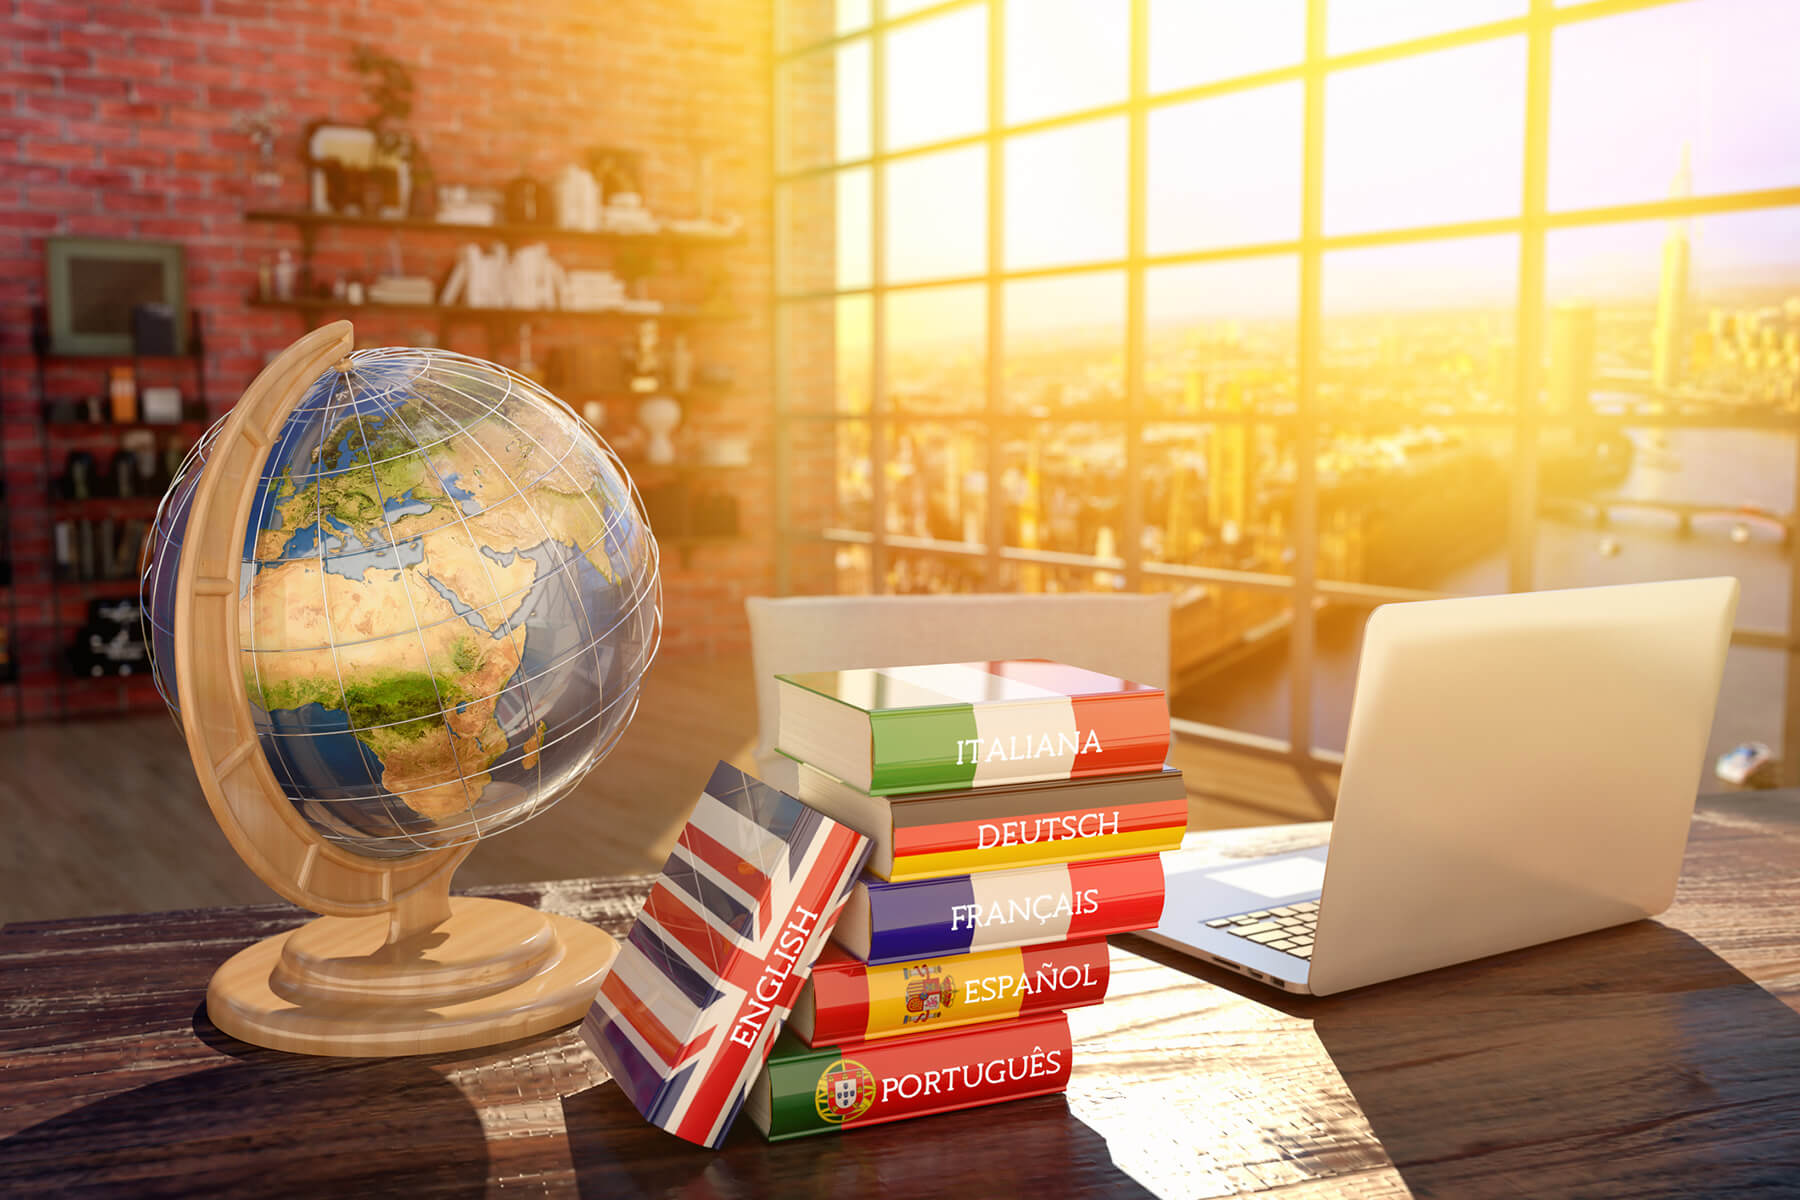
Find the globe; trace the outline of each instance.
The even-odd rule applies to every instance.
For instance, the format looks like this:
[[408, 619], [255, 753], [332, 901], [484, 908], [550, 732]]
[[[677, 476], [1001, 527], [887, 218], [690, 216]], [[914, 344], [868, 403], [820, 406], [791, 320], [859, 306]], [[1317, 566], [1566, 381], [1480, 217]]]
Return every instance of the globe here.
[[[287, 800], [320, 836], [362, 857], [389, 860], [462, 844], [520, 824], [565, 796], [616, 744], [630, 720], [660, 633], [658, 555], [635, 491], [614, 453], [569, 408], [533, 381], [490, 362], [436, 349], [388, 348], [355, 351], [312, 380], [273, 438], [263, 469], [238, 504], [249, 515], [242, 547], [236, 656], [258, 743]], [[190, 453], [160, 505], [147, 551], [142, 601], [155, 681], [179, 721], [174, 608], [189, 510], [223, 420]]]

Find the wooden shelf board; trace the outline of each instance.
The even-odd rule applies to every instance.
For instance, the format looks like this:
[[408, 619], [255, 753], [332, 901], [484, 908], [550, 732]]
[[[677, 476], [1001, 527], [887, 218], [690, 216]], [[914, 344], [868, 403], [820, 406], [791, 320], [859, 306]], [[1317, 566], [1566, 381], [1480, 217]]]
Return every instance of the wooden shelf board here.
[[685, 248], [727, 246], [744, 241], [744, 233], [721, 235], [661, 231], [649, 233], [569, 230], [550, 225], [522, 225], [503, 223], [488, 225], [443, 222], [416, 218], [386, 218], [317, 213], [311, 211], [255, 209], [244, 214], [247, 221], [286, 224], [313, 229], [331, 227], [437, 233], [472, 238], [496, 239], [508, 242], [540, 240], [622, 245], [662, 245]]
[[590, 311], [555, 309], [480, 308], [460, 305], [353, 304], [333, 298], [274, 300], [254, 298], [248, 302], [251, 308], [316, 313], [324, 311], [381, 315], [406, 315], [512, 323], [546, 320], [557, 320], [615, 324], [621, 321], [655, 320], [676, 322], [736, 320], [743, 314], [730, 310], [706, 310], [670, 307], [655, 313], [628, 312], [617, 310]]

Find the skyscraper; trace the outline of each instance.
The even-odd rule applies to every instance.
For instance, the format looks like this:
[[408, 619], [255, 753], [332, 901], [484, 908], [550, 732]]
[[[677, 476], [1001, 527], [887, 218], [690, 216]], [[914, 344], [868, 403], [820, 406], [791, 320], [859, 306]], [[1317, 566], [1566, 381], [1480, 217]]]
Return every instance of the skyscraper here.
[[[1658, 299], [1652, 347], [1652, 383], [1658, 393], [1667, 393], [1679, 382], [1687, 340], [1690, 250], [1687, 218], [1678, 216], [1670, 219], [1663, 245]], [[1671, 184], [1670, 196], [1673, 200], [1691, 195], [1690, 144], [1684, 144], [1679, 168]]]

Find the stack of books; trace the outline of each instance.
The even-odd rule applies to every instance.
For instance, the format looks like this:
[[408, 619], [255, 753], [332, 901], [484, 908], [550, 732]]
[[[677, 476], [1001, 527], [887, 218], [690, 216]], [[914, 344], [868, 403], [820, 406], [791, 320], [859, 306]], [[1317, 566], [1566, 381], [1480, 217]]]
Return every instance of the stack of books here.
[[1165, 765], [1170, 734], [1166, 698], [1160, 689], [1040, 659], [781, 675], [777, 749], [800, 763], [797, 795], [806, 805], [871, 840], [870, 856], [742, 1109], [771, 1141], [1064, 1090], [1070, 1075], [1072, 1046], [1065, 1010], [1102, 1002], [1110, 976], [1106, 934], [1148, 929], [1159, 922], [1164, 896], [1160, 852], [1177, 848], [1186, 827], [1187, 799], [1180, 772]]

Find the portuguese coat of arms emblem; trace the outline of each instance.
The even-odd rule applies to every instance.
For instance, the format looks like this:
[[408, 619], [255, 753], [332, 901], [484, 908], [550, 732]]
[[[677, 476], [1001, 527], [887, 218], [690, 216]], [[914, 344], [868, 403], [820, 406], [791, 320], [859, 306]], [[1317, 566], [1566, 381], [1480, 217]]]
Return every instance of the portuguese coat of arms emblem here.
[[815, 1090], [815, 1108], [820, 1118], [829, 1123], [837, 1124], [854, 1119], [866, 1112], [875, 1099], [876, 1087], [873, 1075], [867, 1068], [854, 1060], [840, 1059], [821, 1076]]

